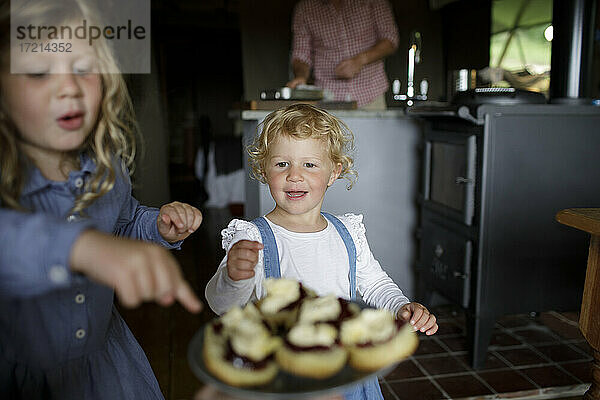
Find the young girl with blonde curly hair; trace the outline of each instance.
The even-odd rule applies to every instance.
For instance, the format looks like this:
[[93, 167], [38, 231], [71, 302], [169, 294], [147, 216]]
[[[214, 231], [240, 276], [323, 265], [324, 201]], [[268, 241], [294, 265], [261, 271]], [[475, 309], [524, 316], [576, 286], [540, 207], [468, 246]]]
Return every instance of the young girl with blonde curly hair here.
[[[183, 277], [177, 262], [165, 248], [175, 248], [200, 225], [202, 216], [199, 211], [190, 205], [174, 202], [157, 209], [140, 205], [132, 195], [128, 167], [132, 167], [136, 151], [132, 105], [123, 80], [106, 44], [99, 40], [92, 46], [84, 40], [70, 40], [70, 53], [23, 53], [9, 46], [9, 14], [14, 25], [78, 25], [83, 20], [95, 22], [86, 2], [81, 0], [13, 2], [13, 11], [9, 13], [8, 1], [0, 5], [0, 188], [0, 382], [2, 399], [163, 399], [161, 391], [144, 353], [114, 306], [114, 294], [127, 307], [137, 306], [143, 301], [155, 301], [164, 306], [178, 301], [191, 312], [199, 312], [201, 304]], [[52, 43], [51, 37], [39, 40]]]
[[[263, 122], [261, 131], [248, 150], [254, 177], [267, 184], [276, 205], [271, 212], [251, 222], [235, 219], [222, 232], [225, 256], [206, 288], [207, 302], [216, 313], [222, 314], [231, 307], [262, 298], [265, 294], [264, 285], [265, 279], [271, 277], [284, 277], [298, 280], [321, 295], [331, 294], [353, 300], [357, 291], [366, 303], [374, 307], [388, 309], [398, 317], [410, 321], [415, 329], [430, 335], [437, 331], [437, 324], [434, 316], [422, 305], [409, 300], [381, 267], [370, 251], [362, 216], [350, 213], [334, 216], [321, 210], [326, 191], [337, 179], [347, 178], [351, 187], [356, 175], [351, 154], [353, 146], [353, 135], [344, 123], [325, 111], [306, 104], [298, 104], [270, 113]], [[348, 399], [382, 399], [381, 391], [376, 379], [345, 394]]]

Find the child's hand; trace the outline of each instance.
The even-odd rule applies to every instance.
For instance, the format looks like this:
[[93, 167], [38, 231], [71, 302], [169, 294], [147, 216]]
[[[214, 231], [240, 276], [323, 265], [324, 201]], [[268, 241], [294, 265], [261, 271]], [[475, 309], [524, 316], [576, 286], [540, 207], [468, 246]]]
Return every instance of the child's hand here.
[[414, 329], [423, 332], [427, 335], [433, 335], [438, 329], [435, 316], [430, 313], [428, 309], [419, 303], [412, 302], [402, 306], [398, 314], [399, 317], [413, 325]]
[[254, 268], [258, 261], [259, 250], [263, 249], [264, 245], [256, 241], [240, 240], [233, 245], [229, 251], [227, 259], [227, 270], [230, 278], [235, 281], [251, 278], [254, 274]]
[[173, 202], [162, 206], [157, 219], [158, 231], [166, 241], [172, 243], [186, 238], [198, 228], [202, 221], [202, 214], [198, 209], [186, 203]]
[[89, 230], [81, 234], [72, 247], [69, 261], [71, 270], [85, 275], [95, 281], [113, 288], [121, 303], [127, 307], [136, 307], [143, 301], [155, 301], [164, 306], [170, 305], [177, 299], [189, 312], [200, 312], [202, 305], [188, 284], [183, 278], [178, 264], [174, 257], [165, 249], [155, 244], [135, 240], [119, 238], [93, 230]]

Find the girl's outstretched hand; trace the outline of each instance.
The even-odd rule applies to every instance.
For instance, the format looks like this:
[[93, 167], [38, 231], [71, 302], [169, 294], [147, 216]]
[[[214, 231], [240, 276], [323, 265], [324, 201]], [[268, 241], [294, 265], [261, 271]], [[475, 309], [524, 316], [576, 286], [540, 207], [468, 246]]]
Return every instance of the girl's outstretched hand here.
[[177, 202], [173, 202], [162, 206], [157, 219], [158, 231], [166, 241], [172, 243], [186, 238], [198, 228], [202, 221], [202, 214], [198, 209], [186, 203]]
[[413, 325], [414, 329], [424, 333], [427, 335], [433, 335], [438, 329], [435, 316], [430, 313], [428, 309], [419, 303], [412, 302], [403, 305], [398, 313], [399, 317]]
[[264, 245], [256, 241], [240, 240], [233, 245], [230, 249], [227, 258], [227, 271], [230, 278], [235, 281], [251, 278], [254, 274], [254, 268], [258, 261], [259, 250], [263, 249]]
[[178, 263], [169, 251], [155, 244], [129, 239], [119, 238], [94, 230], [88, 230], [81, 234], [72, 247], [69, 261], [71, 270], [82, 274], [95, 281], [113, 288], [120, 302], [127, 307], [136, 307], [143, 301], [155, 301], [164, 306], [170, 305], [175, 301], [180, 302], [188, 311], [196, 313], [202, 309], [202, 304], [198, 299], [189, 285], [182, 276]]

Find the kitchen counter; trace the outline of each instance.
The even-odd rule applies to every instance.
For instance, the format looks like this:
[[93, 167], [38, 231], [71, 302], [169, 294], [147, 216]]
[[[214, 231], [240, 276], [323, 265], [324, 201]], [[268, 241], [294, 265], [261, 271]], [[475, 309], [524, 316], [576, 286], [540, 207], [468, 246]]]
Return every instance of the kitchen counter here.
[[566, 117], [573, 116], [591, 116], [600, 114], [600, 107], [589, 105], [572, 105], [550, 104], [518, 104], [512, 105], [490, 104], [482, 104], [480, 105], [448, 105], [444, 107], [438, 107], [416, 106], [406, 110], [406, 115], [410, 116], [427, 118], [430, 117], [436, 118], [443, 117], [457, 117], [470, 122], [476, 125], [484, 125], [486, 115], [527, 116], [535, 115], [536, 116], [560, 114]]
[[[407, 114], [403, 108], [395, 108], [382, 111], [354, 110], [326, 110], [330, 113], [341, 119], [350, 118], [357, 118], [366, 119], [378, 118], [383, 119], [404, 117]], [[239, 118], [243, 120], [255, 120], [259, 119], [261, 120], [272, 111], [262, 110], [233, 110], [229, 112], [229, 118]]]

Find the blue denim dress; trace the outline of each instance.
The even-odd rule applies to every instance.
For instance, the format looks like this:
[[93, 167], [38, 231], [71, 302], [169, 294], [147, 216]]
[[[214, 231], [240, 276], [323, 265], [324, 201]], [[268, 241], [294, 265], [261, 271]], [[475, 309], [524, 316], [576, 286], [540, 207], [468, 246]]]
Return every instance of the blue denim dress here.
[[81, 170], [72, 172], [66, 182], [49, 181], [35, 168], [30, 169], [20, 202], [33, 212], [26, 213], [0, 207], [0, 323], [0, 399], [78, 399], [163, 399], [159, 386], [144, 353], [114, 306], [114, 291], [70, 271], [68, 262], [71, 246], [82, 231], [91, 227], [108, 233], [157, 242], [171, 248], [178, 247], [179, 243], [172, 245], [164, 241], [158, 232], [156, 221], [159, 210], [142, 206], [131, 196], [131, 185], [127, 175], [117, 173], [117, 180], [113, 189], [86, 209], [86, 217], [68, 214], [76, 198], [95, 169], [93, 161], [82, 154]]
[[[263, 261], [265, 272], [265, 278], [281, 278], [278, 250], [273, 231], [264, 217], [259, 217], [252, 221], [259, 229], [264, 247], [263, 252]], [[328, 219], [334, 226], [340, 235], [347, 249], [350, 267], [349, 265], [350, 299], [356, 300], [356, 248], [352, 238], [346, 227], [338, 218], [331, 214], [322, 212], [322, 215]], [[383, 400], [383, 396], [377, 379], [376, 377], [367, 381], [344, 393], [344, 398], [348, 400]]]

